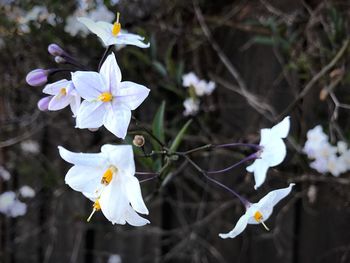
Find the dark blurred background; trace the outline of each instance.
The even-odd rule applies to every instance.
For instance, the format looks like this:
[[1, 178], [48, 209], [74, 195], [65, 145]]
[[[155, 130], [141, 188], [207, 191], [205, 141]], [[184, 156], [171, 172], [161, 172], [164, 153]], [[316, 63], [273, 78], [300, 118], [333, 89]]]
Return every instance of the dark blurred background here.
[[[14, 191], [23, 185], [30, 185], [36, 192], [35, 198], [23, 200], [28, 205], [26, 215], [14, 218], [0, 214], [0, 262], [8, 263], [27, 262], [110, 262], [192, 262], [303, 263], [350, 262], [350, 239], [349, 222], [350, 180], [348, 172], [336, 178], [329, 174], [323, 175], [310, 168], [302, 150], [308, 130], [319, 124], [323, 126], [333, 143], [340, 139], [349, 141], [349, 110], [344, 105], [350, 102], [349, 89], [350, 75], [348, 70], [349, 52], [348, 48], [350, 7], [349, 1], [297, 0], [230, 0], [173, 0], [67, 1], [22, 1], [0, 0], [0, 164], [12, 177], [8, 180], [0, 179], [0, 192]], [[121, 25], [129, 31], [143, 35], [152, 44], [148, 50], [129, 46], [115, 51], [124, 79], [143, 84], [151, 89], [150, 97], [133, 114], [151, 130], [154, 117], [161, 103], [165, 100], [165, 141], [170, 143], [189, 118], [183, 115], [183, 102], [187, 95], [181, 80], [183, 74], [193, 71], [201, 78], [214, 81], [217, 87], [212, 95], [202, 98], [200, 111], [195, 116], [179, 148], [184, 150], [209, 143], [246, 142], [258, 142], [260, 128], [270, 127], [286, 115], [291, 115], [292, 128], [288, 141], [288, 158], [275, 169], [270, 169], [265, 183], [257, 192], [253, 188], [253, 177], [245, 171], [244, 166], [216, 176], [217, 180], [234, 189], [253, 202], [273, 189], [284, 187], [291, 182], [298, 183], [291, 195], [277, 206], [273, 215], [267, 222], [271, 229], [268, 233], [260, 226], [250, 225], [238, 238], [223, 240], [217, 234], [230, 231], [244, 211], [241, 204], [224, 190], [208, 182], [183, 160], [172, 161], [165, 178], [145, 182], [141, 186], [150, 214], [151, 224], [140, 228], [110, 224], [101, 213], [96, 213], [92, 221], [87, 224], [86, 219], [91, 210], [91, 202], [64, 184], [64, 177], [69, 167], [58, 155], [57, 146], [61, 145], [77, 152], [98, 152], [102, 144], [122, 142], [103, 128], [96, 132], [77, 129], [68, 109], [57, 112], [42, 112], [37, 109], [37, 101], [43, 96], [41, 87], [29, 87], [25, 81], [26, 74], [34, 68], [54, 68], [58, 66], [47, 52], [49, 43], [57, 43], [91, 69], [95, 71], [104, 49], [98, 39], [75, 21], [76, 16], [88, 16], [94, 19], [113, 22], [117, 10], [121, 13]], [[241, 159], [245, 151], [217, 150], [197, 153], [192, 158], [205, 169], [211, 170], [225, 167]], [[155, 171], [162, 167], [162, 160], [136, 158], [138, 171]], [[131, 122], [130, 131], [138, 132], [135, 124]], [[53, 80], [70, 76], [63, 74], [54, 76]], [[151, 151], [151, 143], [146, 144], [146, 148]]]

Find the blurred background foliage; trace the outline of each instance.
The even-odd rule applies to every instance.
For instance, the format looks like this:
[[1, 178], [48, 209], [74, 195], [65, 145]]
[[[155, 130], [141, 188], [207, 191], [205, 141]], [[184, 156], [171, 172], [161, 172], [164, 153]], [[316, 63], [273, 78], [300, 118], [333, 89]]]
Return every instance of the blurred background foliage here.
[[[12, 218], [1, 215], [0, 262], [280, 262], [349, 262], [350, 237], [348, 223], [350, 217], [349, 174], [337, 178], [319, 174], [308, 166], [307, 158], [301, 153], [307, 131], [318, 124], [322, 124], [334, 144], [338, 140], [349, 141], [349, 91], [350, 73], [347, 69], [349, 60], [349, 25], [350, 5], [348, 1], [284, 0], [227, 1], [185, 0], [55, 1], [0, 0], [0, 165], [10, 172], [12, 180], [1, 180], [1, 191], [14, 190], [25, 184], [32, 186], [38, 194], [28, 202], [28, 213], [22, 217]], [[132, 122], [127, 142], [131, 143], [134, 134], [143, 134], [146, 138], [145, 152], [162, 149], [137, 123], [151, 131], [169, 148], [184, 150], [211, 143], [242, 142], [254, 143], [259, 141], [259, 128], [271, 126], [288, 113], [292, 118], [292, 131], [288, 141], [289, 151], [286, 162], [269, 172], [267, 183], [258, 192], [254, 191], [252, 176], [246, 173], [243, 167], [215, 177], [254, 202], [274, 187], [283, 187], [289, 182], [298, 182], [296, 190], [269, 222], [272, 232], [265, 232], [262, 228], [251, 226], [238, 239], [220, 240], [217, 234], [230, 229], [243, 211], [241, 205], [221, 189], [209, 183], [182, 159], [173, 159], [157, 155], [147, 158], [136, 158], [139, 171], [162, 171], [160, 179], [142, 183], [143, 194], [149, 208], [151, 225], [145, 227], [113, 226], [99, 213], [89, 224], [85, 220], [91, 209], [91, 204], [64, 184], [64, 176], [69, 166], [58, 157], [57, 145], [80, 152], [97, 152], [102, 144], [121, 142], [103, 128], [95, 132], [76, 129], [69, 110], [54, 112], [40, 112], [35, 105], [42, 96], [41, 88], [29, 87], [25, 81], [26, 73], [35, 68], [72, 67], [68, 65], [57, 65], [47, 51], [49, 43], [57, 43], [91, 70], [96, 70], [104, 49], [96, 36], [81, 29], [74, 20], [75, 16], [86, 15], [100, 19], [113, 17], [117, 11], [121, 13], [121, 22], [124, 29], [144, 36], [152, 44], [148, 50], [129, 46], [115, 51], [124, 79], [140, 83], [151, 89], [150, 96], [134, 114], [138, 120]], [[211, 96], [202, 97], [199, 112], [194, 116], [184, 116], [183, 100], [192, 95], [182, 85], [182, 75], [194, 71], [199, 77], [216, 82], [216, 89]], [[240, 160], [246, 151], [215, 150], [196, 153], [192, 158], [206, 170], [219, 169]], [[29, 151], [22, 145], [28, 141], [37, 145]], [[52, 79], [69, 78], [69, 74], [56, 74]], [[143, 150], [135, 147], [135, 155], [141, 155]]]

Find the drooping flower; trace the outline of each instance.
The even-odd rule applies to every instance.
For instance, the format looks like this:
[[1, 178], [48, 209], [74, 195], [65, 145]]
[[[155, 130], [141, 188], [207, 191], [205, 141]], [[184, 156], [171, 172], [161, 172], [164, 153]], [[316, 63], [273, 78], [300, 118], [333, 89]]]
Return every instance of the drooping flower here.
[[191, 98], [187, 98], [183, 103], [184, 108], [185, 106], [185, 111], [183, 113], [184, 116], [196, 115], [199, 110], [199, 104], [200, 104], [199, 100]]
[[82, 103], [77, 114], [76, 127], [82, 129], [86, 128], [93, 129], [101, 127], [103, 125], [111, 132], [119, 138], [125, 138], [131, 117], [131, 110], [135, 110], [145, 99], [149, 93], [149, 89], [144, 86], [128, 81], [121, 82], [121, 73], [113, 52], [103, 64], [99, 73], [95, 72], [79, 71], [72, 74], [72, 80], [79, 94], [85, 99]]
[[270, 192], [266, 195], [257, 203], [250, 203], [247, 205], [245, 214], [239, 219], [235, 227], [228, 233], [223, 234], [219, 234], [220, 237], [224, 239], [229, 238], [234, 238], [238, 235], [244, 231], [248, 224], [261, 224], [268, 230], [269, 230], [264, 222], [269, 218], [273, 211], [274, 206], [281, 200], [287, 196], [291, 191], [294, 184], [290, 184], [289, 187], [275, 190]]
[[78, 109], [80, 105], [81, 98], [78, 93], [74, 87], [73, 82], [65, 79], [49, 84], [43, 89], [43, 93], [51, 95], [50, 99], [47, 110], [54, 111], [61, 110], [69, 105], [72, 111], [74, 116], [76, 116]]
[[282, 139], [287, 137], [290, 127], [290, 120], [289, 116], [284, 118], [281, 122], [274, 126], [270, 129], [261, 129], [261, 137], [259, 145], [262, 148], [259, 152], [259, 158], [254, 161], [251, 165], [245, 169], [249, 172], [253, 172], [255, 180], [255, 190], [265, 181], [267, 171], [269, 167], [273, 167], [281, 163], [284, 159], [286, 155], [286, 147]]
[[117, 21], [113, 24], [107, 22], [101, 21], [96, 22], [90, 18], [84, 17], [80, 17], [76, 19], [85, 25], [91, 32], [95, 34], [101, 39], [105, 46], [116, 45], [132, 45], [137, 46], [141, 48], [147, 48], [151, 45], [148, 42], [147, 44], [143, 42], [144, 38], [136, 34], [126, 33], [121, 30], [121, 25], [119, 22], [119, 13], [117, 13]]
[[88, 222], [95, 211], [101, 210], [105, 217], [114, 224], [125, 224], [126, 222], [134, 226], [141, 226], [150, 222], [140, 216], [136, 212], [143, 214], [148, 214], [148, 210], [146, 207], [142, 198], [140, 186], [138, 179], [134, 176], [135, 172], [135, 166], [132, 148], [130, 145], [103, 145], [100, 153], [91, 154], [79, 153], [73, 153], [59, 146], [59, 153], [64, 160], [74, 165], [66, 174], [65, 180], [68, 185], [75, 190], [81, 192], [88, 198], [94, 202], [93, 207], [93, 211], [88, 220]]

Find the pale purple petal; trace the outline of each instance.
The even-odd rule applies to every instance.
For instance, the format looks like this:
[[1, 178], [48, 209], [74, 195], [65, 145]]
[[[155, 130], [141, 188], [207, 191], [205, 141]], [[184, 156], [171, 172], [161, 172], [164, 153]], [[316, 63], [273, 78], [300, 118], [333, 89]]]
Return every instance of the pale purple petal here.
[[120, 83], [122, 78], [120, 69], [117, 63], [114, 53], [112, 52], [107, 58], [102, 65], [101, 70], [100, 68], [100, 73], [104, 78], [108, 84], [110, 89], [111, 90], [117, 87], [118, 83]]
[[107, 106], [107, 114], [105, 114], [105, 117], [103, 121], [104, 126], [117, 137], [120, 138], [124, 139], [127, 133], [128, 128], [131, 118], [131, 113], [130, 109], [122, 104], [117, 103], [109, 103]]
[[76, 127], [81, 129], [86, 128], [98, 128], [102, 126], [103, 124], [104, 117], [106, 114], [106, 107], [105, 103], [98, 101], [90, 102], [85, 100], [81, 104], [78, 111], [76, 121]]
[[99, 95], [104, 92], [108, 92], [109, 91], [108, 86], [103, 78], [99, 73], [90, 71], [79, 71], [72, 74], [72, 80], [75, 87], [79, 95], [83, 98], [87, 100], [94, 100], [98, 99]]

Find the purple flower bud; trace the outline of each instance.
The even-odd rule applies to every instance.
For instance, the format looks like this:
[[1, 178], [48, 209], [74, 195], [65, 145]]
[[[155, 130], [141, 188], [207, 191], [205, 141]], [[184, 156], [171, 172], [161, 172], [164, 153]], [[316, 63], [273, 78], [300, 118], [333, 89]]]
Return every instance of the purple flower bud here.
[[45, 97], [39, 100], [37, 104], [37, 105], [39, 109], [39, 110], [43, 111], [47, 111], [48, 109], [49, 104], [51, 100], [54, 97], [52, 96], [49, 96]]
[[28, 73], [26, 77], [26, 81], [29, 85], [34, 86], [40, 86], [46, 84], [48, 79], [47, 79], [49, 74], [49, 70], [39, 69], [35, 69]]
[[50, 44], [48, 47], [48, 52], [53, 56], [61, 56], [65, 54], [65, 52], [59, 45], [55, 44]]

